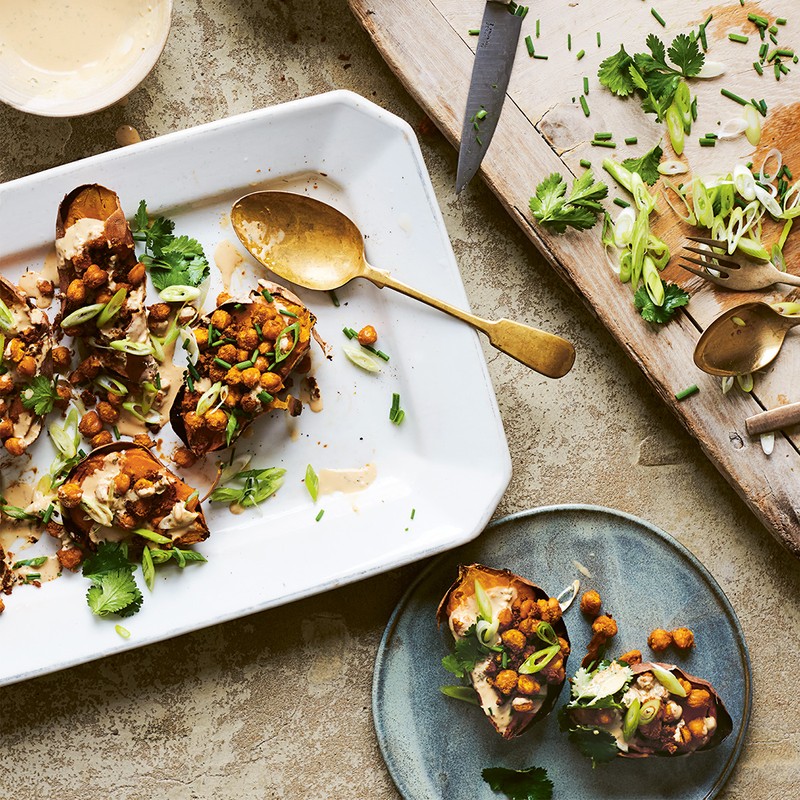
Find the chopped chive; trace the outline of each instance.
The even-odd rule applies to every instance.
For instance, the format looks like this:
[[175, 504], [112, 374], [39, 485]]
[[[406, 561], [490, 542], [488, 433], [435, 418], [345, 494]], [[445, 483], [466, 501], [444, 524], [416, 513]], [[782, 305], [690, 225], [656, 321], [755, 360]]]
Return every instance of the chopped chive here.
[[693, 121], [697, 121], [698, 114], [697, 101], [696, 95], [692, 101], [690, 109], [691, 116]]
[[781, 72], [780, 67], [781, 65], [779, 61], [774, 62], [774, 72], [776, 80], [780, 80], [780, 76]]
[[778, 41], [775, 35], [774, 34], [770, 34], [770, 37], [769, 37], [772, 43], [776, 45], [778, 44]]
[[746, 44], [749, 40], [749, 37], [745, 35], [734, 33], [729, 33], [728, 37], [730, 41]]
[[768, 108], [766, 103], [764, 99], [759, 100], [759, 108], [760, 108], [762, 112], [762, 116], [766, 116]]
[[761, 65], [758, 61], [753, 62], [753, 64], [754, 70], [756, 70], [759, 75], [763, 75], [763, 69]]
[[31, 572], [24, 575], [24, 579], [25, 583], [40, 579], [41, 577], [41, 573], [35, 572]]
[[328, 290], [328, 294], [334, 307], [340, 307], [340, 302], [336, 294], [335, 290]]
[[786, 23], [786, 18], [777, 18], [776, 20], [776, 24], [779, 25], [785, 25]]
[[468, 34], [471, 36], [478, 36], [480, 33], [480, 29], [469, 29]]
[[378, 350], [373, 347], [369, 345], [362, 345], [363, 349], [367, 350], [377, 356], [383, 360], [388, 362], [390, 359], [389, 355], [382, 351]]
[[214, 363], [226, 369], [230, 369], [232, 366], [230, 363], [218, 357], [214, 357]]
[[680, 401], [685, 399], [699, 392], [699, 387], [694, 384], [676, 393], [675, 396], [676, 400]]
[[195, 364], [190, 361], [187, 364], [187, 368], [190, 375], [194, 380], [200, 380], [200, 376]]
[[537, 19], [536, 22], [535, 30], [535, 34], [536, 38], [540, 38], [540, 19]]
[[411, 512], [410, 519], [413, 520], [414, 520], [416, 511], [415, 507], [414, 509], [413, 507]]
[[483, 143], [480, 137], [476, 136], [475, 139], [477, 143], [479, 146], [483, 146]]
[[734, 93], [724, 88], [720, 89], [720, 94], [736, 102], [741, 105], [747, 105], [747, 101], [742, 98]]
[[256, 347], [251, 355], [250, 360], [255, 364], [256, 359], [259, 357], [259, 352], [257, 348]]
[[765, 43], [760, 46], [759, 51], [759, 57], [762, 61], [766, 59], [766, 57], [768, 50], [768, 45]]
[[567, 42], [568, 50], [571, 51], [572, 41], [571, 33], [570, 35], [568, 32], [567, 38]]
[[580, 105], [586, 118], [590, 116], [590, 111], [586, 100], [585, 95], [580, 95]]
[[298, 315], [295, 313], [291, 311], [284, 309], [279, 312], [283, 316], [287, 316], [296, 319], [298, 319]]
[[708, 51], [708, 46], [706, 34], [705, 26], [701, 26], [699, 33], [699, 37], [704, 51]]
[[272, 395], [265, 391], [260, 391], [257, 396], [259, 400], [266, 404], [270, 403], [274, 399]]
[[268, 290], [264, 289], [263, 289], [261, 293], [263, 297], [267, 300], [268, 304], [274, 302], [274, 299], [272, 295]]
[[487, 116], [487, 112], [485, 109], [481, 109], [475, 115], [477, 120], [482, 120]]
[[788, 74], [789, 70], [783, 63], [780, 63], [779, 66], [780, 72], [784, 74]]
[[45, 525], [49, 522], [52, 516], [55, 509], [53, 503], [50, 503], [44, 513], [42, 517], [42, 521]]
[[797, 64], [798, 62], [798, 56], [799, 55], [795, 54], [792, 59], [794, 64]]
[[666, 27], [666, 24], [664, 20], [655, 8], [651, 8], [651, 13], [654, 18], [663, 26], [661, 27]]
[[527, 50], [528, 54], [530, 57], [534, 56], [535, 51], [532, 39], [530, 35], [525, 37], [525, 43]]
[[324, 509], [321, 509], [315, 518], [315, 521], [318, 522], [321, 520], [325, 512]]
[[586, 169], [590, 168], [592, 166], [590, 161], [586, 159], [580, 159], [580, 166], [581, 166]]
[[584, 57], [585, 53], [585, 50], [581, 49], [576, 55], [576, 59], [579, 60], [580, 60]]
[[716, 133], [710, 132], [712, 133], [706, 133], [704, 138], [718, 139], [718, 135]]
[[615, 149], [617, 145], [615, 142], [609, 141], [602, 141], [594, 140], [589, 143], [593, 146], [597, 146], [610, 148]]
[[596, 132], [594, 135], [594, 139], [600, 141], [607, 141], [612, 139], [613, 135], [611, 132]]
[[114, 425], [112, 430], [115, 438], [117, 440], [121, 439], [120, 438], [120, 433], [117, 425]]
[[548, 60], [549, 57], [546, 55], [534, 54], [533, 57], [535, 59], [544, 60]]
[[769, 23], [767, 19], [751, 12], [746, 19], [753, 22], [759, 27], [766, 27]]
[[400, 397], [399, 393], [393, 393], [392, 398], [391, 412], [396, 413], [399, 409]]
[[351, 340], [357, 336], [357, 332], [353, 329], [346, 326], [343, 330], [344, 335]]
[[788, 180], [792, 180], [793, 179], [793, 175], [788, 166], [784, 165], [783, 170], [784, 170], [784, 174]]
[[699, 138], [699, 143], [701, 147], [715, 147], [716, 143], [716, 139], [708, 139], [704, 137]]
[[777, 35], [778, 31], [777, 25], [773, 25], [768, 28], [768, 29], [771, 34]]
[[241, 371], [246, 370], [244, 369], [252, 368], [254, 365], [252, 360], [244, 360], [246, 361], [239, 362], [234, 365], [235, 368]]
[[584, 95], [589, 93], [589, 84], [588, 77], [584, 77], [583, 80], [583, 91]]
[[599, 48], [601, 45], [601, 33], [599, 31], [596, 33], [596, 37], [597, 45]]
[[263, 340], [263, 332], [261, 327], [259, 323], [255, 322], [253, 322], [254, 329], [255, 329], [259, 338], [259, 340]]
[[621, 198], [617, 197], [618, 198], [614, 198], [613, 203], [623, 208], [625, 208], [630, 207], [630, 203]]
[[634, 145], [638, 143], [638, 137], [634, 136], [630, 136], [632, 137], [626, 137], [624, 140], [625, 144], [632, 145]]

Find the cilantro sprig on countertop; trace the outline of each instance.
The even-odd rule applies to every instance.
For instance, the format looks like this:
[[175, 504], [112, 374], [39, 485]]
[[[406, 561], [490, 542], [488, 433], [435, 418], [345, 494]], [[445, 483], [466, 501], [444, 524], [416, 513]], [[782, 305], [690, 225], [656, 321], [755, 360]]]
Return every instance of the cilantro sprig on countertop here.
[[34, 377], [30, 384], [21, 391], [20, 398], [23, 406], [34, 411], [35, 415], [42, 416], [48, 413], [52, 410], [54, 403], [58, 398], [55, 382], [51, 379], [44, 375], [39, 375]]
[[574, 181], [571, 191], [568, 196], [566, 181], [559, 173], [553, 173], [537, 186], [535, 196], [530, 199], [530, 207], [534, 217], [539, 223], [558, 233], [564, 233], [568, 226], [580, 230], [585, 230], [594, 226], [597, 219], [597, 213], [603, 210], [599, 201], [607, 196], [608, 188], [605, 184], [595, 181], [591, 170], [587, 170]]
[[663, 155], [663, 151], [660, 145], [656, 145], [653, 149], [647, 152], [639, 158], [628, 158], [622, 161], [622, 165], [630, 171], [638, 173], [646, 184], [651, 185], [655, 184], [659, 178], [658, 166]]
[[475, 624], [467, 631], [464, 636], [456, 640], [454, 646], [454, 652], [444, 657], [441, 662], [443, 667], [457, 677], [463, 679], [472, 671], [477, 663], [486, 657], [486, 648], [482, 648], [475, 632]]
[[548, 778], [546, 769], [539, 767], [531, 767], [526, 769], [518, 770], [497, 767], [482, 769], [482, 777], [495, 792], [502, 792], [511, 800], [551, 800], [553, 796], [553, 782]]
[[667, 323], [672, 319], [677, 309], [688, 304], [690, 295], [680, 288], [677, 284], [665, 283], [664, 288], [664, 301], [660, 306], [653, 303], [645, 286], [641, 286], [634, 295], [634, 303], [641, 315], [646, 321], [659, 324]]
[[126, 545], [114, 542], [100, 542], [97, 553], [87, 558], [83, 567], [83, 575], [93, 583], [87, 593], [87, 602], [94, 614], [103, 617], [114, 613], [121, 617], [128, 617], [138, 612], [143, 601], [143, 597], [133, 576], [134, 566], [128, 559]]
[[697, 39], [693, 39], [686, 34], [677, 35], [668, 49], [656, 35], [650, 34], [645, 41], [650, 53], [636, 53], [631, 57], [622, 45], [617, 53], [607, 58], [600, 64], [598, 75], [601, 84], [618, 96], [625, 97], [638, 92], [642, 100], [642, 106], [646, 113], [654, 113], [660, 121], [664, 119], [682, 79], [694, 77], [701, 71], [705, 61], [705, 56]]
[[151, 222], [147, 212], [146, 201], [142, 200], [132, 221], [131, 228], [135, 240], [144, 243], [145, 252], [140, 259], [148, 268], [154, 286], [159, 292], [171, 285], [186, 285], [196, 287], [209, 276], [209, 264], [201, 245], [197, 240], [184, 235], [176, 237], [174, 233], [174, 221], [164, 217], [158, 217]]

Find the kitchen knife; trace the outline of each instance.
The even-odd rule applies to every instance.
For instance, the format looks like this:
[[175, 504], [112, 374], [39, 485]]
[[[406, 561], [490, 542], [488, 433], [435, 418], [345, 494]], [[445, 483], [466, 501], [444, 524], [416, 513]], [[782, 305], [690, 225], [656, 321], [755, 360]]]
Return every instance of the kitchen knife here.
[[493, 136], [506, 95], [506, 91], [519, 41], [522, 22], [527, 8], [499, 0], [488, 0], [483, 16], [468, 95], [461, 136], [456, 185], [457, 194], [465, 187], [477, 171]]

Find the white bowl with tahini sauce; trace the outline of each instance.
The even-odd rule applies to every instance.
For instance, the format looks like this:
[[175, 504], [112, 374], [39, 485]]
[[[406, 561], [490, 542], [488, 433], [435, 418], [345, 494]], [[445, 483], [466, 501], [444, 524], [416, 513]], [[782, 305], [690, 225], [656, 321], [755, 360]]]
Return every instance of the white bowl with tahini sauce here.
[[128, 95], [151, 71], [165, 45], [171, 22], [172, 0], [15, 0], [0, 0], [0, 101], [26, 112], [51, 117], [75, 116], [103, 109]]

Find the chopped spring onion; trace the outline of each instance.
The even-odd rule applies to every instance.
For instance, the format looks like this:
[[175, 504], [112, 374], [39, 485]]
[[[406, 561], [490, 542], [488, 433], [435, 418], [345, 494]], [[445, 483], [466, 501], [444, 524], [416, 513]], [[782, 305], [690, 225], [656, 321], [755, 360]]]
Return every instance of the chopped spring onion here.
[[534, 45], [532, 39], [530, 35], [525, 37], [525, 43], [527, 50], [528, 54], [531, 58], [535, 53]]
[[688, 172], [688, 167], [682, 162], [674, 159], [671, 159], [660, 162], [657, 168], [658, 172], [663, 175], [670, 175], [683, 174]]
[[676, 393], [675, 396], [676, 400], [681, 401], [699, 392], [699, 387], [695, 384], [694, 384]]
[[720, 90], [720, 94], [738, 103], [743, 106], [747, 105], [747, 101], [734, 93], [724, 88]]
[[715, 147], [716, 143], [716, 139], [712, 139], [704, 137], [699, 138], [699, 143], [701, 147]]
[[630, 137], [626, 137], [624, 140], [625, 144], [630, 145], [634, 145], [638, 143], [638, 137], [636, 136], [632, 136]]
[[126, 628], [121, 625], [117, 624], [115, 627], [115, 631], [121, 638], [128, 640], [131, 636], [131, 632]]
[[102, 375], [95, 379], [95, 384], [109, 393], [119, 396], [124, 396], [128, 394], [128, 388], [118, 380], [106, 375]]
[[630, 203], [629, 203], [621, 198], [616, 197], [618, 198], [614, 198], [613, 202], [617, 205], [624, 209], [630, 207]]
[[733, 386], [734, 382], [734, 376], [726, 376], [721, 379], [721, 388], [723, 394], [727, 394]]
[[172, 544], [172, 539], [149, 529], [141, 528], [137, 528], [133, 532], [140, 537], [159, 544]]
[[494, 617], [492, 605], [488, 595], [480, 582], [476, 579], [474, 582], [474, 591], [478, 610], [483, 619], [489, 623], [493, 623]]
[[584, 77], [583, 80], [583, 91], [584, 95], [589, 93], [589, 84], [588, 77]]
[[185, 285], [173, 285], [165, 288], [159, 294], [162, 301], [167, 303], [186, 302], [191, 302], [200, 297], [200, 290], [196, 287]]
[[661, 27], [666, 27], [666, 23], [662, 16], [658, 12], [655, 8], [651, 8], [651, 13], [654, 18], [663, 26]]
[[666, 113], [666, 121], [671, 144], [676, 155], [680, 155], [683, 153], [685, 140], [685, 131], [684, 122], [680, 110], [673, 104], [668, 109]]
[[[616, 143], [612, 141], [597, 140], [593, 140], [589, 143], [593, 146], [604, 147], [614, 149], [617, 147]], [[580, 97], [583, 99], [583, 96]]]
[[599, 48], [601, 45], [601, 33], [599, 31], [596, 33], [596, 37], [597, 45]]
[[756, 62], [753, 62], [753, 67], [759, 75], [763, 75], [763, 69], [761, 65], [758, 61], [754, 61]]
[[590, 117], [590, 110], [588, 104], [586, 100], [585, 95], [581, 95], [579, 101], [585, 117]]
[[614, 242], [615, 246], [621, 249], [630, 244], [634, 227], [636, 220], [636, 212], [631, 208], [625, 208], [618, 216], [614, 226]]
[[376, 373], [382, 371], [378, 361], [362, 349], [364, 348], [349, 346], [345, 345], [342, 349], [346, 357], [354, 364], [367, 372]]
[[607, 141], [612, 139], [613, 135], [611, 132], [598, 132], [594, 134], [594, 139], [598, 141]]
[[570, 33], [568, 33], [567, 38], [567, 44], [568, 50], [572, 51], [571, 50], [572, 42], [572, 38]]
[[468, 34], [471, 36], [478, 36], [480, 33], [480, 29], [469, 29]]
[[749, 36], [733, 33], [728, 33], [728, 39], [734, 42], [746, 44], [749, 40]]
[[775, 436], [774, 432], [762, 433], [759, 440], [763, 451], [767, 456], [771, 455], [774, 449], [775, 441]]
[[[14, 327], [15, 322], [13, 314], [3, 300], [0, 298], [0, 329], [9, 330]], [[102, 308], [102, 304], [100, 304], [99, 308]]]
[[474, 689], [468, 686], [458, 685], [448, 685], [440, 687], [441, 693], [449, 697], [466, 702], [476, 706], [480, 705], [477, 694]]
[[115, 318], [121, 309], [127, 297], [127, 289], [121, 287], [113, 296], [100, 313], [97, 319], [97, 326], [101, 328], [110, 322]]
[[553, 645], [546, 648], [536, 651], [523, 662], [518, 669], [518, 673], [526, 675], [534, 674], [545, 668], [560, 651], [560, 645]]
[[214, 384], [202, 394], [198, 401], [196, 409], [196, 413], [201, 416], [214, 406], [220, 395], [222, 387], [222, 383], [218, 381]]
[[576, 55], [576, 60], [581, 60], [585, 55], [585, 50], [581, 49]]
[[725, 64], [721, 62], [706, 60], [703, 65], [699, 73], [694, 77], [702, 79], [713, 79], [725, 74], [727, 68]]
[[682, 697], [687, 697], [686, 691], [673, 673], [658, 666], [653, 666], [652, 671], [657, 680], [672, 694]]
[[[61, 327], [65, 329], [78, 326], [90, 320], [99, 315], [101, 311], [105, 308], [106, 304], [90, 304], [74, 311], [61, 321]], [[11, 317], [11, 322], [7, 325], [4, 321], [5, 312], [10, 313], [4, 303], [0, 309], [0, 326], [8, 329], [13, 323], [13, 317]]]
[[740, 389], [745, 392], [751, 392], [754, 385], [753, 375], [749, 373], [744, 375], [735, 375], [736, 382]]
[[579, 163], [581, 167], [587, 169], [591, 168], [592, 165], [590, 160], [585, 159], [581, 159]]
[[761, 136], [761, 117], [760, 110], [750, 104], [745, 106], [745, 114], [746, 124], [745, 133], [747, 138], [751, 145], [758, 146]]
[[121, 340], [111, 342], [110, 347], [115, 350], [137, 356], [144, 356], [153, 354], [153, 349], [150, 342], [135, 342], [126, 338]]

